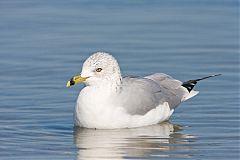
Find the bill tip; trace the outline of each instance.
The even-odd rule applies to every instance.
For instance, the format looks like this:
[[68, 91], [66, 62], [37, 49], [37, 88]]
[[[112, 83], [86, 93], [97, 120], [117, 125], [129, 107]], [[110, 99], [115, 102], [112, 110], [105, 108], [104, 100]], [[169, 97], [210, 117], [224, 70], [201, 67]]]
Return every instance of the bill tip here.
[[71, 82], [69, 81], [68, 80], [66, 87], [70, 87], [71, 86]]

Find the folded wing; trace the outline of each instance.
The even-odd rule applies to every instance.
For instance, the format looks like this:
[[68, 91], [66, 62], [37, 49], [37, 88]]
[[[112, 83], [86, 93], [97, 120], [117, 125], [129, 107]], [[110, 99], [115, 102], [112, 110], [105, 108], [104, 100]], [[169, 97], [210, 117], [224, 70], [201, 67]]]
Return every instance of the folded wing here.
[[157, 73], [143, 78], [136, 78], [126, 77], [123, 79], [121, 89], [119, 95], [121, 100], [120, 104], [125, 108], [127, 112], [133, 115], [137, 114], [139, 115], [143, 115], [145, 114], [149, 111], [164, 103], [164, 102], [168, 102], [169, 105], [171, 109], [175, 109], [185, 98], [184, 97], [189, 94], [188, 90], [182, 86], [183, 83], [165, 74], [161, 73]]

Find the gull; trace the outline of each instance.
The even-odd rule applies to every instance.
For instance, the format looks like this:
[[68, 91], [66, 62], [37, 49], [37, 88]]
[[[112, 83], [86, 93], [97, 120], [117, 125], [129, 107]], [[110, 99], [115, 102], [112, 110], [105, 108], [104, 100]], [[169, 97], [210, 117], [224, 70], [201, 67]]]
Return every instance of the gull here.
[[76, 126], [88, 128], [103, 129], [132, 128], [156, 124], [168, 120], [176, 108], [183, 102], [197, 95], [200, 92], [192, 90], [198, 81], [212, 77], [218, 76], [221, 74], [212, 75], [198, 79], [181, 82], [164, 73], [157, 73], [140, 78], [141, 77], [122, 77], [118, 63], [116, 59], [111, 54], [103, 52], [96, 52], [88, 58], [83, 64], [81, 74], [72, 77], [67, 83], [67, 87], [80, 83], [84, 83], [85, 87], [80, 92], [76, 102], [74, 118]]

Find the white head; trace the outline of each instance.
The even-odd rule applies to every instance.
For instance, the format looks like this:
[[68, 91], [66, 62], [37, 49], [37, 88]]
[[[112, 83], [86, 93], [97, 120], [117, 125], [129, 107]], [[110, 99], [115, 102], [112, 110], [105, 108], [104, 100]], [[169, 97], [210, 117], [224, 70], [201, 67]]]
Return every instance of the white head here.
[[75, 76], [69, 81], [67, 86], [70, 86], [76, 84], [74, 83], [79, 83], [83, 82], [87, 85], [99, 85], [103, 84], [103, 83], [112, 85], [116, 84], [120, 84], [121, 80], [121, 76], [120, 69], [118, 63], [114, 57], [107, 53], [101, 52], [96, 52], [87, 59], [84, 63], [82, 67], [82, 71], [80, 76]]

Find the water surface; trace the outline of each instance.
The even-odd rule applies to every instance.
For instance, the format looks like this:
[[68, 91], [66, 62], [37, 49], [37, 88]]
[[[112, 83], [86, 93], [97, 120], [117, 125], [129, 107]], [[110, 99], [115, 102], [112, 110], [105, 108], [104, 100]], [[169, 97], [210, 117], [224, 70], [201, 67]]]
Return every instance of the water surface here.
[[[71, 0], [34, 1], [28, 0], [0, 0], [0, 89], [0, 159], [4, 160], [15, 159], [94, 159], [200, 159], [239, 159], [239, 40], [238, 11], [239, 5], [237, 0], [205, 0], [197, 1], [189, 0], [133, 1], [83, 0], [79, 1]], [[217, 77], [203, 81], [195, 88], [201, 93], [180, 106], [173, 115], [169, 122], [152, 126], [133, 129], [111, 130], [96, 130], [73, 128], [73, 114], [75, 102], [79, 91], [83, 86], [79, 85], [73, 88], [65, 88], [67, 80], [73, 75], [80, 72], [81, 64], [91, 53], [99, 50], [111, 52], [118, 59], [123, 75], [138, 75], [142, 76], [157, 72], [167, 73], [182, 81], [197, 78], [211, 74], [222, 73], [222, 77]]]

